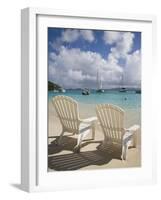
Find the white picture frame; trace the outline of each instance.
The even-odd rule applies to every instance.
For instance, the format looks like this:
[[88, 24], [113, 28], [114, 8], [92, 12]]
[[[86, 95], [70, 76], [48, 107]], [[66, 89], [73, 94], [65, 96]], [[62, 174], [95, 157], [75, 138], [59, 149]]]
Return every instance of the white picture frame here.
[[[151, 138], [151, 132], [153, 129], [153, 124], [154, 120], [150, 114], [152, 108], [150, 99], [149, 88], [152, 89], [149, 80], [151, 73], [149, 66], [153, 64], [153, 67], [155, 67], [156, 30], [156, 21], [155, 16], [147, 15], [114, 14], [98, 12], [92, 13], [76, 11], [67, 11], [38, 8], [26, 8], [22, 10], [21, 21], [21, 45], [22, 49], [21, 58], [21, 111], [21, 188], [26, 191], [49, 191], [66, 189], [113, 186], [125, 184], [131, 185], [142, 184], [150, 184], [156, 182], [156, 173], [155, 138], [155, 133]], [[84, 20], [86, 21], [86, 28], [97, 28], [99, 22], [103, 29], [108, 19], [117, 23], [117, 27], [114, 23], [113, 29], [122, 30], [134, 29], [139, 31], [143, 31], [146, 41], [143, 41], [143, 50], [142, 88], [143, 92], [144, 90], [142, 101], [142, 133], [143, 131], [142, 139], [143, 143], [142, 156], [142, 166], [138, 169], [119, 169], [83, 171], [61, 172], [48, 173], [45, 167], [47, 167], [47, 147], [46, 149], [47, 141], [44, 142], [45, 136], [47, 137], [46, 123], [47, 119], [41, 117], [40, 114], [47, 109], [46, 95], [46, 85], [42, 85], [41, 81], [47, 69], [40, 64], [45, 62], [47, 53], [44, 55], [43, 60], [39, 60], [39, 56], [44, 50], [46, 42], [39, 45], [39, 41], [40, 37], [45, 37], [44, 32], [49, 25], [50, 24], [61, 27], [69, 27], [69, 25], [77, 23], [76, 27], [81, 26], [82, 28]], [[149, 115], [145, 114], [148, 109]], [[43, 132], [39, 130], [44, 130]]]

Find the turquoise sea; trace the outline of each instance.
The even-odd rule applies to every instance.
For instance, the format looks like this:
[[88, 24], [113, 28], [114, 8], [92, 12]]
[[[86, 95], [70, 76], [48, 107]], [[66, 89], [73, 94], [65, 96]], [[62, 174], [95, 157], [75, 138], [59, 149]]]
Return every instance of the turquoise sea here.
[[126, 110], [132, 109], [137, 110], [141, 108], [141, 94], [136, 93], [135, 90], [129, 90], [125, 92], [121, 92], [118, 90], [105, 90], [105, 92], [103, 93], [98, 93], [94, 90], [91, 91], [90, 95], [82, 95], [82, 90], [78, 89], [73, 90], [68, 89], [65, 93], [62, 93], [50, 91], [48, 93], [48, 100], [51, 101], [51, 100], [54, 96], [61, 95], [65, 95], [71, 97], [80, 103], [87, 104], [93, 104], [110, 103], [118, 106]]

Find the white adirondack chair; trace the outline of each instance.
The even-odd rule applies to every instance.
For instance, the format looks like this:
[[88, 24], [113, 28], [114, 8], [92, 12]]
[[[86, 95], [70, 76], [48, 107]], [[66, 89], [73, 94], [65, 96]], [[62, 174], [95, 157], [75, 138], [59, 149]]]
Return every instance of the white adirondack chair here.
[[139, 125], [134, 125], [128, 129], [125, 129], [124, 126], [124, 110], [114, 105], [108, 104], [101, 104], [96, 106], [96, 113], [101, 127], [104, 134], [104, 144], [108, 143], [108, 142], [113, 144], [114, 143], [120, 144], [122, 148], [121, 157], [122, 160], [126, 160], [127, 158], [127, 151], [129, 146], [131, 146], [136, 147], [137, 139], [137, 134], [140, 127]]
[[61, 144], [61, 140], [65, 132], [67, 132], [75, 134], [78, 136], [77, 140], [77, 144], [74, 148], [75, 153], [80, 151], [81, 144], [85, 136], [90, 133], [90, 130], [92, 130], [92, 139], [94, 139], [95, 135], [95, 121], [98, 119], [95, 117], [93, 117], [85, 119], [80, 119], [79, 114], [78, 107], [78, 103], [70, 97], [60, 95], [55, 97], [54, 97], [52, 101], [58, 116], [62, 126], [62, 131], [59, 138], [57, 142], [58, 145]]

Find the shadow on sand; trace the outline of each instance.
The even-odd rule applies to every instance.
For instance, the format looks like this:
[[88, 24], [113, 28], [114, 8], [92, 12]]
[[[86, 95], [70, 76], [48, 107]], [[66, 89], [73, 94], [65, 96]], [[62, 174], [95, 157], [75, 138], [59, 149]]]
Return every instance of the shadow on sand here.
[[[60, 145], [56, 145], [55, 140], [48, 145], [48, 168], [52, 169], [53, 170], [60, 171], [75, 170], [92, 165], [103, 165], [108, 163], [113, 159], [120, 159], [121, 153], [121, 149], [120, 147], [109, 144], [110, 145], [102, 145], [101, 141], [88, 141], [90, 140], [85, 141], [82, 145], [82, 147], [92, 143], [98, 143], [97, 147], [93, 150], [76, 153], [73, 152], [74, 147], [76, 144], [76, 139], [70, 137], [64, 136], [62, 140], [62, 144]], [[72, 152], [68, 154], [54, 155], [52, 155], [58, 153], [65, 150], [67, 151], [71, 151]]]

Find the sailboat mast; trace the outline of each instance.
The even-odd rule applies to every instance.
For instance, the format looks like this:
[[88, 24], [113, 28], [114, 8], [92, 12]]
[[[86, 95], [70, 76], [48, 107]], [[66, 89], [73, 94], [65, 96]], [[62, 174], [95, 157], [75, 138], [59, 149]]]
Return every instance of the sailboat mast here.
[[122, 87], [124, 87], [124, 75], [122, 73]]
[[98, 89], [102, 89], [102, 77], [100, 75], [100, 87], [99, 85], [100, 88]]
[[104, 90], [102, 88], [102, 77], [100, 73], [100, 68], [97, 68], [97, 92], [102, 93], [104, 93]]
[[102, 78], [100, 74], [99, 67], [97, 70], [97, 88], [98, 90], [102, 89]]
[[97, 68], [97, 89], [99, 89], [99, 70]]

